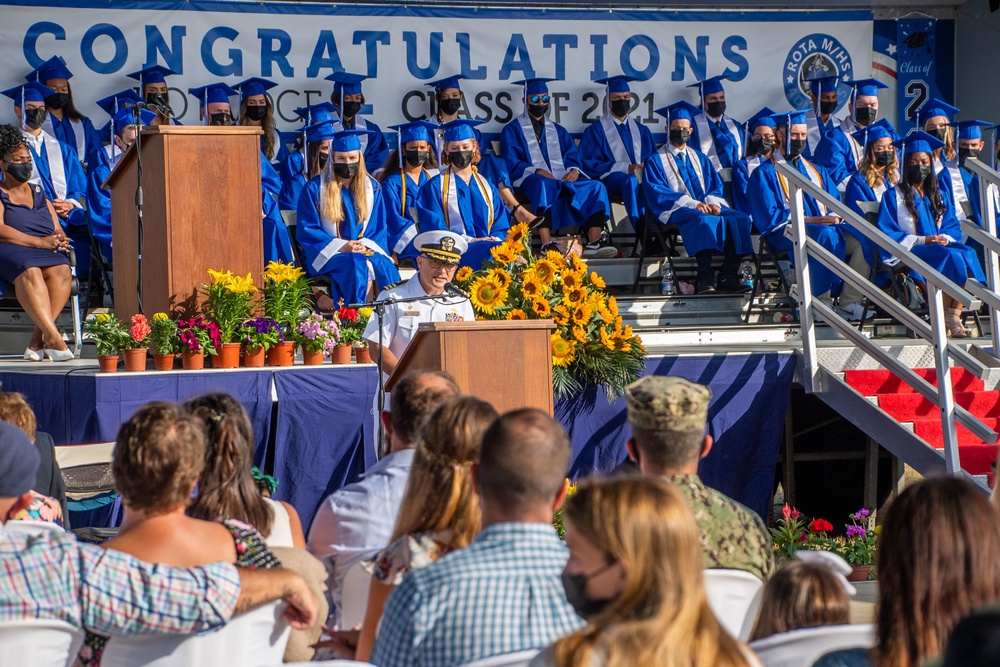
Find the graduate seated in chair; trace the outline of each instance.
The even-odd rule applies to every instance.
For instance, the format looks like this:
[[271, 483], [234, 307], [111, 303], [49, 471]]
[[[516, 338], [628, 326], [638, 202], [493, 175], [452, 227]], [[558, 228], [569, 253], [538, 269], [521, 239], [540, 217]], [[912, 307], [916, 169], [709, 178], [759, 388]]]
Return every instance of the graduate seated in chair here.
[[[697, 261], [697, 294], [706, 294], [715, 292], [740, 293], [746, 291], [737, 275], [742, 257], [753, 252], [750, 234], [751, 224], [749, 216], [731, 208], [723, 197], [723, 185], [720, 175], [707, 156], [688, 145], [694, 118], [702, 113], [687, 102], [682, 101], [656, 111], [667, 119], [669, 139], [645, 165], [643, 187], [646, 206], [659, 223], [678, 225], [686, 249]], [[712, 266], [714, 252], [723, 252], [724, 259], [717, 281]]]
[[820, 143], [826, 134], [836, 128], [838, 121], [834, 115], [839, 104], [838, 83], [838, 77], [829, 75], [824, 69], [818, 74], [809, 78], [811, 106], [806, 113], [806, 123], [808, 127], [806, 149], [803, 153], [804, 157], [812, 159], [815, 155]]
[[849, 83], [853, 90], [849, 108], [851, 113], [833, 130], [828, 132], [817, 148], [812, 159], [814, 163], [825, 168], [842, 194], [845, 190], [850, 176], [857, 171], [857, 165], [863, 156], [863, 148], [854, 137], [854, 133], [871, 125], [876, 121], [879, 111], [878, 90], [888, 86], [874, 79], [861, 79]]
[[731, 169], [744, 156], [746, 143], [745, 132], [742, 124], [725, 115], [727, 104], [723, 81], [729, 79], [728, 75], [720, 75], [705, 79], [687, 87], [698, 87], [701, 100], [701, 114], [692, 118], [691, 139], [691, 146], [704, 153], [716, 170]]
[[169, 88], [164, 77], [177, 74], [168, 68], [157, 65], [153, 65], [127, 75], [128, 77], [139, 81], [140, 96], [158, 115], [150, 125], [154, 126], [163, 125], [181, 125], [179, 121], [173, 117], [170, 107], [170, 97]]
[[[380, 184], [368, 174], [362, 155], [360, 136], [367, 131], [348, 130], [335, 133], [332, 138], [330, 157], [322, 173], [310, 180], [300, 196], [297, 215], [296, 237], [303, 249], [305, 268], [310, 276], [327, 275], [331, 282], [331, 299], [335, 303], [341, 299], [348, 303], [358, 303], [372, 300], [386, 286], [399, 282], [400, 276], [388, 253], [386, 211]], [[328, 311], [332, 304], [320, 302], [319, 307]]]
[[274, 116], [274, 106], [268, 95], [267, 91], [277, 86], [275, 82], [257, 77], [252, 77], [232, 86], [240, 93], [240, 106], [238, 124], [242, 126], [257, 127], [261, 128], [264, 134], [261, 138], [261, 148], [267, 160], [278, 166], [287, 158], [288, 151], [283, 142], [277, 128]]
[[383, 170], [377, 179], [381, 183], [387, 208], [388, 244], [392, 255], [398, 266], [405, 261], [414, 266], [419, 252], [412, 243], [419, 232], [418, 225], [411, 212], [416, 205], [417, 193], [438, 171], [437, 152], [434, 148], [433, 134], [437, 129], [437, 125], [428, 121], [419, 120], [392, 126], [399, 134], [399, 147], [391, 152]]
[[53, 90], [55, 94], [45, 98], [47, 116], [42, 129], [75, 149], [85, 168], [92, 152], [102, 147], [100, 138], [91, 120], [78, 111], [74, 102], [69, 80], [73, 75], [59, 56], [54, 56], [25, 77], [28, 81], [36, 81]]
[[282, 162], [279, 168], [279, 177], [281, 181], [281, 189], [279, 195], [279, 209], [283, 211], [296, 211], [300, 194], [308, 181], [318, 175], [325, 166], [325, 160], [328, 156], [330, 138], [318, 139], [309, 133], [316, 130], [326, 122], [335, 131], [333, 123], [337, 118], [335, 107], [327, 101], [319, 104], [295, 109], [294, 113], [304, 122], [293, 149]]
[[365, 102], [361, 84], [368, 76], [343, 72], [335, 72], [325, 78], [334, 82], [334, 88], [330, 99], [340, 117], [339, 129], [368, 131], [367, 133], [359, 135], [367, 171], [374, 173], [381, 169], [389, 153], [388, 145], [380, 127], [373, 122], [359, 116]]

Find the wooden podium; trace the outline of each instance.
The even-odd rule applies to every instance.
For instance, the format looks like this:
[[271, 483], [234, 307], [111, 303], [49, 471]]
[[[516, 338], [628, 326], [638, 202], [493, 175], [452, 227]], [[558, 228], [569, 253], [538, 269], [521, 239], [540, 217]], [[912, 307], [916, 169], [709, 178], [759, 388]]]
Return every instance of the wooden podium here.
[[[142, 306], [146, 316], [175, 309], [191, 313], [200, 301], [198, 289], [209, 280], [207, 269], [230, 270], [236, 274], [257, 276], [263, 269], [263, 244], [259, 128], [236, 126], [154, 126], [142, 130], [143, 208]], [[111, 188], [115, 314], [125, 320], [138, 312], [138, 235], [135, 199], [137, 180], [136, 150], [134, 146], [128, 150], [102, 187]]]
[[398, 379], [415, 370], [443, 370], [452, 375], [463, 392], [490, 402], [499, 413], [525, 407], [534, 407], [553, 415], [552, 359], [550, 348], [550, 335], [555, 326], [551, 320], [525, 320], [521, 321], [475, 321], [422, 323], [385, 387], [390, 392]]

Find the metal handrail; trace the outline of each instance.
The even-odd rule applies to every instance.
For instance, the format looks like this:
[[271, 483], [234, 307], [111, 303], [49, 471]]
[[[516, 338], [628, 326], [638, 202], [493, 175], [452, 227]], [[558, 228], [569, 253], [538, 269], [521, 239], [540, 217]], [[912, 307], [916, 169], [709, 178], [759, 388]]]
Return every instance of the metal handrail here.
[[[945, 464], [950, 473], [962, 472], [958, 451], [956, 419], [988, 443], [996, 442], [997, 434], [975, 417], [955, 404], [950, 377], [949, 356], [981, 377], [987, 372], [981, 363], [947, 338], [944, 316], [943, 296], [945, 292], [967, 307], [974, 302], [973, 294], [949, 279], [859, 216], [846, 205], [815, 184], [786, 162], [778, 162], [776, 168], [788, 181], [791, 214], [786, 235], [792, 239], [797, 277], [796, 298], [800, 307], [804, 364], [803, 381], [808, 392], [817, 390], [819, 370], [816, 348], [814, 308], [834, 328], [885, 367], [896, 373], [924, 397], [937, 404], [941, 414]], [[929, 332], [926, 323], [907, 309], [890, 306], [889, 310], [905, 325], [932, 343], [938, 387], [933, 386], [865, 337], [830, 307], [812, 297], [809, 259], [813, 258], [844, 279], [866, 296], [881, 305], [888, 301], [877, 287], [807, 236], [802, 192], [807, 192], [872, 242], [891, 253], [904, 265], [920, 273], [926, 282], [930, 321]], [[985, 293], [985, 302], [1000, 304], [1000, 296], [980, 285], [971, 285], [973, 291]]]
[[[963, 224], [963, 232], [984, 246], [986, 263], [985, 270], [989, 289], [996, 293], [1000, 288], [1000, 262], [997, 257], [1000, 253], [1000, 242], [997, 238], [996, 214], [990, 200], [990, 187], [995, 193], [1000, 187], [1000, 173], [974, 158], [967, 158], [964, 167], [979, 177], [980, 202], [983, 230], [970, 223]], [[991, 328], [991, 339], [994, 355], [1000, 354], [1000, 327], [993, 324]], [[998, 309], [993, 303], [989, 303], [991, 322], [996, 324]]]

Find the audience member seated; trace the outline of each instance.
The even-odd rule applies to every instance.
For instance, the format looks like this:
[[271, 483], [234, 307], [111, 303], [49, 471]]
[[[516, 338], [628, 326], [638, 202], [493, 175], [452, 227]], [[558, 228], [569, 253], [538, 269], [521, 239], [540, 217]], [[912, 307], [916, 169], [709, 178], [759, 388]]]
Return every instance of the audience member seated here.
[[[195, 633], [221, 627], [234, 615], [270, 601], [282, 599], [288, 604], [286, 616], [293, 628], [308, 627], [316, 618], [316, 601], [299, 575], [280, 569], [268, 571], [239, 568], [223, 562], [184, 568], [148, 564], [126, 553], [77, 542], [73, 534], [61, 531], [40, 536], [11, 531], [0, 525], [0, 558], [6, 574], [0, 578], [0, 623], [36, 619], [63, 621], [73, 626], [113, 636]], [[38, 466], [38, 454], [22, 430], [10, 424], [0, 423], [0, 524], [5, 524], [7, 514], [30, 501], [30, 486]]]
[[253, 461], [254, 435], [252, 425], [244, 407], [230, 395], [216, 393], [198, 397], [187, 402], [185, 406], [202, 426], [208, 438], [204, 452], [204, 469], [200, 479], [198, 494], [187, 509], [188, 515], [202, 520], [235, 519], [255, 527], [265, 539], [269, 547], [288, 547], [305, 548], [305, 539], [298, 513], [289, 503], [274, 500], [261, 494], [253, 475]]
[[[764, 586], [757, 619], [750, 636], [750, 642], [794, 630], [822, 626], [846, 624], [850, 622], [850, 593], [847, 587], [854, 590], [842, 574], [838, 575], [829, 565], [809, 560], [794, 560], [780, 567]], [[824, 552], [814, 552], [829, 556], [840, 557]]]
[[[201, 425], [186, 408], [166, 402], [152, 402], [140, 409], [119, 430], [113, 455], [112, 474], [126, 514], [118, 536], [101, 546], [129, 554], [146, 561], [182, 567], [191, 567], [219, 561], [234, 563], [242, 567], [267, 569], [280, 566], [266, 545], [262, 536], [251, 526], [221, 515], [211, 522], [188, 517], [184, 511], [199, 492], [198, 479], [204, 475], [206, 440]], [[80, 653], [80, 661], [85, 667], [99, 665], [108, 638], [94, 633], [88, 633]]]
[[3, 170], [0, 186], [0, 279], [13, 284], [16, 299], [36, 326], [23, 356], [28, 361], [41, 361], [47, 356], [54, 361], [67, 361], [74, 358], [56, 327], [55, 320], [69, 299], [71, 286], [71, 272], [69, 264], [70, 239], [64, 234], [52, 202], [48, 200], [41, 186], [29, 185], [34, 168], [34, 161], [21, 132], [12, 125], [0, 126], [0, 166]]
[[727, 633], [711, 611], [706, 598], [698, 528], [685, 500], [675, 486], [657, 478], [635, 476], [584, 482], [566, 503], [564, 513], [566, 544], [570, 553], [562, 577], [567, 599], [587, 625], [560, 639], [533, 660], [531, 667], [595, 667], [607, 665], [688, 665], [696, 667], [719, 667], [760, 665], [749, 649]]
[[318, 508], [309, 533], [308, 550], [325, 563], [329, 574], [328, 587], [331, 615], [328, 623], [330, 627], [340, 623], [342, 582], [347, 572], [353, 565], [371, 557], [389, 545], [415, 455], [414, 451], [428, 417], [441, 405], [460, 394], [459, 388], [448, 374], [437, 371], [417, 371], [401, 379], [393, 389], [391, 411], [382, 413], [381, 418], [389, 443], [389, 454], [368, 469], [362, 479], [346, 486], [327, 497]]
[[632, 428], [632, 436], [627, 445], [629, 457], [637, 462], [642, 474], [664, 477], [674, 484], [688, 501], [700, 530], [705, 568], [737, 569], [747, 571], [766, 582], [775, 569], [771, 538], [761, 518], [749, 509], [703, 483], [697, 473], [699, 460], [709, 454], [714, 439], [706, 433], [711, 392], [708, 387], [677, 377], [649, 375], [630, 385], [625, 392], [628, 420]]
[[1000, 663], [1000, 610], [995, 605], [975, 613], [959, 622], [950, 636], [941, 667], [994, 667]]
[[0, 397], [0, 421], [11, 423], [25, 432], [34, 445], [40, 459], [33, 487], [35, 494], [31, 507], [9, 518], [48, 521], [69, 528], [66, 500], [65, 482], [61, 470], [55, 457], [54, 442], [49, 434], [38, 431], [35, 414], [22, 394], [14, 392], [1, 392]]
[[482, 511], [482, 530], [471, 544], [407, 575], [386, 603], [371, 662], [378, 665], [460, 665], [472, 660], [543, 647], [578, 628], [582, 623], [565, 596], [560, 577], [569, 553], [552, 526], [552, 517], [565, 495], [571, 450], [568, 436], [562, 426], [540, 410], [526, 409], [509, 412], [497, 419], [483, 437], [479, 462], [472, 469]]
[[876, 643], [872, 650], [851, 649], [828, 654], [815, 663], [815, 667], [917, 667], [942, 654], [953, 629], [960, 620], [979, 608], [1000, 599], [1000, 517], [985, 495], [969, 482], [957, 477], [938, 477], [921, 481], [905, 489], [884, 511], [876, 559], [879, 576], [879, 591], [876, 606]]

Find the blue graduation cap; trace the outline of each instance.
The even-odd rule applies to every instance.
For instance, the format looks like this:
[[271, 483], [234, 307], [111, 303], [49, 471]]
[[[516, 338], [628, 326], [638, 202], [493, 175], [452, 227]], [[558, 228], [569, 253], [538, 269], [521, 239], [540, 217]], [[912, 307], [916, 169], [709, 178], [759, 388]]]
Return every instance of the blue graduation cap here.
[[440, 93], [443, 90], [452, 88], [460, 90], [460, 80], [467, 78], [460, 74], [433, 81], [427, 82], [424, 84], [426, 85], [434, 87], [436, 92]]
[[476, 139], [476, 132], [474, 128], [485, 121], [459, 118], [440, 126], [444, 131], [444, 142], [461, 141], [471, 139]]
[[777, 126], [787, 126], [799, 124], [806, 124], [806, 111], [802, 110], [793, 110], [786, 112], [773, 114], [771, 117]]
[[665, 106], [654, 111], [665, 118], [668, 126], [672, 120], [681, 119], [686, 119], [693, 122], [694, 118], [703, 114], [701, 110], [686, 101], [682, 100], [673, 104]]
[[[112, 157], [118, 151], [117, 146], [114, 142], [114, 137], [124, 128], [136, 124], [135, 109], [129, 108], [123, 108], [117, 112], [113, 116], [99, 131], [101, 138], [110, 141], [112, 146]], [[143, 109], [139, 109], [139, 123], [143, 126], [148, 126], [156, 117], [156, 113]]]
[[140, 81], [140, 89], [144, 89], [146, 85], [157, 83], [165, 83], [165, 77], [176, 74], [173, 70], [159, 65], [152, 65], [127, 75], [127, 77]]
[[335, 129], [331, 121], [325, 121], [308, 126], [305, 129], [306, 141], [310, 143], [324, 140], [333, 139], [335, 133]]
[[861, 79], [846, 83], [853, 88], [853, 97], [862, 96], [878, 96], [878, 90], [888, 88], [887, 85], [873, 78]]
[[390, 126], [391, 129], [396, 129], [399, 133], [399, 141], [400, 151], [403, 144], [413, 141], [422, 141], [433, 142], [433, 138], [432, 133], [439, 127], [437, 124], [422, 120], [418, 120], [401, 124]]
[[594, 82], [605, 85], [607, 89], [607, 93], [615, 93], [630, 92], [629, 82], [637, 80], [634, 77], [623, 75], [613, 76], [594, 80]]
[[958, 138], [961, 140], [978, 140], [984, 138], [982, 133], [984, 129], [993, 129], [995, 126], [991, 123], [978, 120], [965, 120], [957, 122], [950, 125], [958, 128]]
[[126, 89], [122, 91], [101, 99], [97, 101], [97, 105], [112, 117], [116, 115], [120, 109], [123, 109], [125, 104], [134, 104], [142, 102], [142, 98], [132, 89]]
[[375, 133], [369, 130], [361, 130], [356, 129], [352, 130], [344, 130], [334, 133], [332, 137], [331, 152], [348, 152], [361, 150], [361, 146], [360, 137], [366, 135], [374, 135]]
[[66, 66], [64, 61], [60, 56], [55, 56], [40, 65], [25, 77], [25, 81], [43, 83], [53, 79], [70, 79], [73, 75]]
[[951, 121], [960, 110], [936, 98], [932, 98], [924, 103], [915, 113], [911, 119], [915, 121], [917, 125], [923, 126], [927, 119], [935, 117], [946, 117]]
[[515, 85], [520, 85], [524, 87], [525, 96], [530, 95], [549, 93], [547, 85], [548, 82], [559, 80], [554, 78], [549, 78], [537, 77], [511, 82]]
[[334, 90], [333, 92], [335, 96], [362, 94], [361, 82], [369, 78], [365, 75], [356, 74], [347, 72], [335, 72], [324, 78], [334, 82]]
[[250, 97], [258, 95], [265, 95], [268, 90], [277, 86], [277, 83], [269, 80], [257, 77], [252, 77], [233, 85], [233, 88], [239, 92], [242, 101]]
[[829, 75], [824, 72], [821, 76], [807, 79], [810, 83], [810, 90], [811, 94], [821, 95], [827, 93], [834, 93], [838, 92], [838, 77]]
[[294, 110], [295, 114], [308, 125], [328, 121], [339, 119], [336, 106], [329, 102], [323, 102], [306, 107], [299, 107]]
[[776, 128], [776, 124], [773, 118], [776, 112], [765, 106], [750, 118], [746, 123], [747, 131], [751, 134], [757, 127], [762, 126]]
[[698, 87], [702, 99], [706, 95], [712, 94], [724, 91], [722, 81], [730, 79], [728, 75], [724, 74], [707, 78], [687, 86], [688, 87]]
[[31, 82], [16, 86], [2, 92], [2, 94], [14, 100], [16, 106], [23, 107], [25, 102], [31, 101], [44, 102], [45, 98], [56, 93], [52, 89], [37, 82]]
[[923, 131], [916, 131], [897, 141], [893, 145], [903, 149], [904, 156], [913, 153], [927, 153], [929, 154], [945, 145], [942, 141]]
[[230, 103], [230, 97], [238, 94], [233, 88], [223, 83], [213, 83], [208, 85], [188, 89], [188, 93], [200, 99], [202, 108], [206, 107], [209, 103]]
[[894, 142], [899, 141], [900, 137], [895, 130], [889, 121], [885, 119], [881, 119], [868, 126], [855, 131], [852, 135], [862, 146], [867, 146], [870, 142], [885, 138], [889, 138]]

